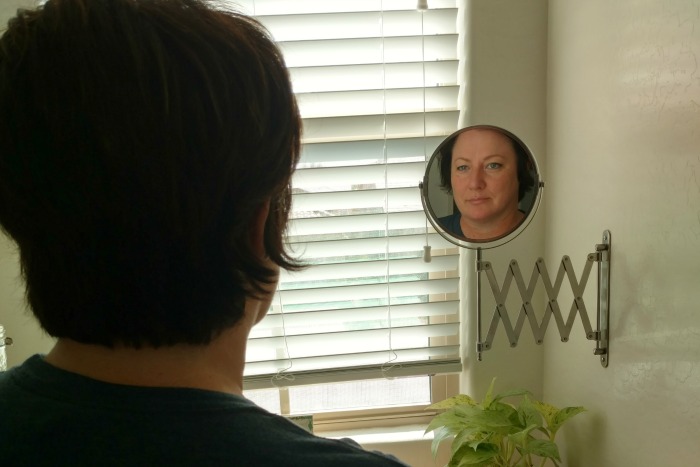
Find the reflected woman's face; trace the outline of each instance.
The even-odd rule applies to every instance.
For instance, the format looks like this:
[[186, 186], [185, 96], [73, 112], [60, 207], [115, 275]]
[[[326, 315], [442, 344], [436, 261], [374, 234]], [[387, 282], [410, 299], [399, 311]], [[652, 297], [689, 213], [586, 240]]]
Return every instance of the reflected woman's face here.
[[502, 133], [488, 129], [471, 129], [460, 134], [453, 148], [451, 166], [451, 183], [455, 202], [461, 214], [461, 224], [465, 235], [470, 238], [493, 238], [511, 230], [524, 216], [518, 209], [518, 193], [517, 158], [510, 139]]

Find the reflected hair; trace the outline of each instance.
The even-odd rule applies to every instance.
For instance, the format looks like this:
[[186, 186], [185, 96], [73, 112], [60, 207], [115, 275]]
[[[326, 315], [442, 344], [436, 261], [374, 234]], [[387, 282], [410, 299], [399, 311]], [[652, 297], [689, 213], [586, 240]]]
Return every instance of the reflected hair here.
[[[301, 266], [285, 251], [285, 235], [291, 202], [291, 177], [299, 158], [301, 121], [283, 57], [266, 30], [254, 19], [206, 0], [50, 0], [34, 10], [19, 10], [0, 39], [0, 226], [17, 242], [29, 306], [48, 334], [90, 344], [158, 347], [177, 344], [205, 344], [241, 319], [247, 297], [262, 297], [266, 284], [276, 283], [277, 266], [291, 270]], [[258, 213], [270, 201], [263, 241], [268, 260], [256, 253], [250, 228]]]
[[[517, 165], [517, 176], [519, 184], [518, 195], [518, 201], [522, 200], [526, 193], [534, 187], [535, 181], [531, 171], [531, 163], [527, 152], [522, 145], [508, 134], [494, 129], [490, 131], [497, 131], [508, 138], [515, 153]], [[457, 139], [464, 131], [452, 136], [439, 148], [438, 159], [440, 178], [440, 186], [447, 194], [452, 194], [451, 173], [451, 167], [452, 153]]]

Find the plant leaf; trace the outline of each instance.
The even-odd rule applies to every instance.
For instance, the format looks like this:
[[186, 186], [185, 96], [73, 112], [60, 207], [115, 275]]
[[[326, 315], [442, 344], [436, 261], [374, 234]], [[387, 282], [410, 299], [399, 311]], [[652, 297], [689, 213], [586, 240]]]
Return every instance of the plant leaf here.
[[436, 458], [438, 449], [441, 442], [448, 438], [452, 436], [452, 433], [447, 429], [443, 427], [436, 427], [433, 434], [433, 439], [431, 445], [431, 451], [434, 459]]
[[477, 429], [482, 432], [492, 432], [504, 434], [507, 434], [519, 431], [519, 427], [513, 425], [509, 416], [509, 412], [498, 410], [484, 410], [479, 409], [473, 410], [465, 420], [467, 420], [467, 426], [475, 427]]
[[467, 445], [463, 445], [460, 449], [454, 452], [448, 465], [451, 467], [474, 466], [489, 465], [489, 461], [498, 456], [499, 452], [498, 446], [488, 443], [490, 444], [481, 444], [476, 450]]
[[559, 409], [552, 405], [544, 402], [538, 401], [532, 401], [534, 406], [543, 417], [548, 427], [553, 424], [554, 416]]
[[454, 396], [433, 404], [427, 407], [426, 410], [433, 409], [431, 410], [440, 409], [447, 409], [451, 408], [455, 406], [463, 405], [474, 406], [478, 404], [474, 399], [467, 395], [463, 394], [458, 395]]
[[519, 420], [522, 426], [527, 426], [535, 425], [539, 428], [542, 428], [543, 419], [541, 413], [537, 409], [535, 405], [529, 397], [524, 396], [517, 410]]
[[547, 458], [561, 461], [560, 457], [558, 447], [553, 441], [540, 439], [530, 439], [529, 441], [523, 449], [523, 454], [533, 454], [543, 458]]
[[541, 413], [545, 420], [547, 428], [550, 432], [552, 440], [562, 424], [572, 417], [586, 410], [584, 407], [567, 407], [560, 409], [550, 404], [533, 400], [533, 403], [539, 412]]
[[434, 416], [424, 433], [428, 433], [438, 428], [445, 428], [449, 430], [451, 434], [455, 434], [465, 427], [465, 417], [460, 413], [455, 412], [453, 409]]
[[566, 407], [560, 410], [555, 413], [552, 422], [548, 427], [553, 437], [561, 426], [561, 425], [574, 416], [585, 411], [586, 409], [580, 406], [575, 407]]
[[524, 429], [512, 434], [508, 435], [508, 439], [515, 444], [515, 445], [524, 449], [528, 446], [528, 443], [534, 439], [530, 434], [532, 430], [538, 428], [538, 425], [531, 425]]
[[481, 404], [482, 407], [486, 409], [490, 406], [493, 400], [493, 391], [496, 379], [497, 378], [493, 377], [491, 382], [486, 394]]
[[510, 397], [514, 397], [526, 395], [531, 395], [530, 391], [523, 389], [513, 389], [499, 393], [493, 397], [493, 401], [498, 401], [502, 399]]
[[482, 436], [478, 430], [472, 427], [469, 427], [459, 432], [455, 437], [452, 443], [452, 450], [453, 452], [459, 449], [464, 444], [468, 444], [474, 449], [481, 441]]

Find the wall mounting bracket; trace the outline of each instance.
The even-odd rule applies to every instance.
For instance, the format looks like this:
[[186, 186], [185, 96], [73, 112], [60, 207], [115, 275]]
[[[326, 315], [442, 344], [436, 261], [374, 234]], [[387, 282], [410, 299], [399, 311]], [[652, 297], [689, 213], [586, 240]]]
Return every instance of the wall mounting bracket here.
[[[517, 261], [511, 260], [502, 286], [499, 285], [490, 262], [481, 260], [481, 250], [477, 250], [476, 266], [477, 274], [477, 359], [481, 361], [483, 352], [491, 349], [494, 337], [501, 320], [511, 347], [516, 347], [526, 319], [528, 320], [537, 344], [542, 344], [548, 324], [553, 316], [555, 320], [562, 342], [567, 342], [577, 314], [580, 315], [587, 339], [597, 341], [593, 354], [600, 356], [601, 365], [607, 368], [609, 360], [609, 309], [611, 236], [610, 231], [604, 230], [602, 244], [597, 244], [593, 253], [589, 253], [580, 279], [577, 278], [568, 255], [563, 257], [553, 283], [543, 259], [539, 257], [534, 266], [528, 285], [526, 286]], [[583, 298], [586, 285], [594, 262], [597, 263], [598, 278], [597, 311], [596, 329], [593, 330]], [[495, 300], [496, 304], [485, 339], [482, 339], [481, 272], [485, 273]], [[506, 306], [506, 301], [510, 287], [514, 281], [523, 303], [513, 327]], [[543, 318], [538, 322], [531, 300], [540, 277], [541, 277], [547, 297]], [[574, 296], [566, 322], [563, 316], [557, 298], [566, 275]]]

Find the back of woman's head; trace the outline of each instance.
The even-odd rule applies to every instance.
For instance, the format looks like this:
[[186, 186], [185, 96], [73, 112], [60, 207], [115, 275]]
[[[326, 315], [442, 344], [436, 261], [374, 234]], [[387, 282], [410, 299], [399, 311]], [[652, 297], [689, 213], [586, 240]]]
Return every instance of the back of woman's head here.
[[300, 119], [282, 56], [264, 29], [255, 20], [196, 0], [51, 0], [34, 11], [19, 11], [0, 40], [0, 225], [18, 243], [29, 304], [44, 328], [54, 336], [105, 345], [158, 346], [179, 343], [205, 343], [241, 318], [245, 298], [261, 291], [260, 285], [273, 280], [274, 273], [251, 247], [250, 224], [267, 199], [272, 203], [265, 227], [264, 248], [272, 261], [285, 268], [296, 266], [284, 251], [283, 238], [290, 207], [290, 178], [299, 156]]

